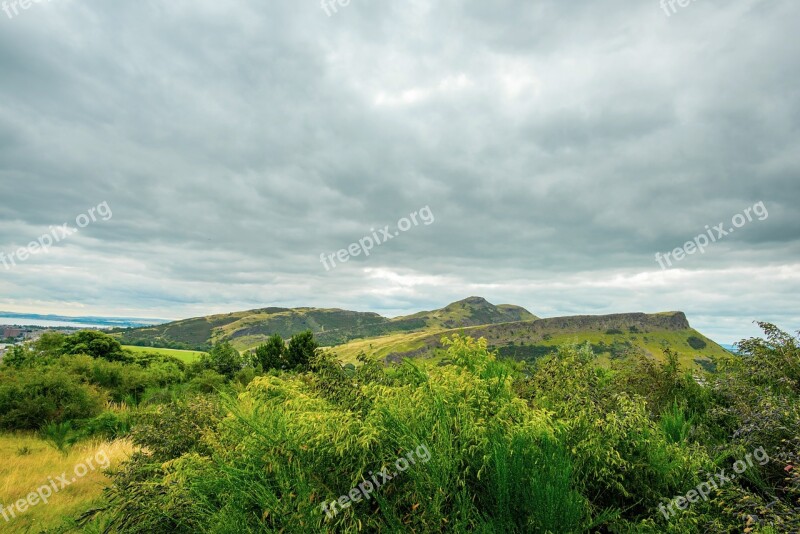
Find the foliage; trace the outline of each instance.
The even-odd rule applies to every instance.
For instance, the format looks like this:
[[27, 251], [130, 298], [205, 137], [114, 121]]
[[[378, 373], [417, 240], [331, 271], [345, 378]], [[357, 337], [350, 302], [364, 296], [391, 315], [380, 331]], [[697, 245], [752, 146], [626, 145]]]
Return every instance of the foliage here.
[[187, 386], [187, 392], [195, 394], [210, 394], [222, 390], [228, 382], [227, 378], [215, 371], [209, 369], [202, 371], [191, 379]]
[[79, 439], [88, 439], [98, 437], [110, 441], [126, 437], [130, 434], [133, 422], [133, 417], [129, 411], [106, 411], [82, 424], [78, 432]]
[[41, 369], [26, 369], [0, 371], [0, 428], [12, 430], [35, 430], [49, 422], [60, 423], [72, 420], [90, 418], [100, 414], [107, 400], [106, 394], [96, 387], [85, 383], [75, 376], [61, 369], [49, 367]]
[[61, 348], [62, 354], [85, 354], [95, 358], [100, 358], [112, 361], [118, 361], [127, 359], [119, 342], [111, 336], [102, 332], [87, 330], [83, 330], [71, 335], [65, 336]]
[[67, 454], [71, 446], [75, 442], [71, 439], [72, 431], [72, 424], [68, 421], [58, 423], [52, 422], [43, 426], [39, 432], [41, 439], [63, 454]]
[[691, 336], [687, 338], [687, 342], [690, 347], [694, 349], [700, 350], [706, 348], [707, 344], [704, 340], [696, 336]]
[[311, 331], [307, 331], [293, 335], [289, 342], [285, 357], [286, 364], [285, 365], [287, 369], [299, 369], [306, 368], [314, 357], [319, 346], [316, 341]]
[[[389, 367], [362, 353], [355, 364], [342, 365], [333, 352], [320, 350], [311, 332], [295, 335], [283, 353], [275, 336], [270, 354], [260, 347], [253, 365], [223, 342], [203, 362], [185, 367], [160, 359], [124, 363], [31, 348], [34, 359], [0, 369], [0, 404], [4, 387], [53, 373], [90, 392], [148, 400], [130, 408], [106, 408], [105, 413], [59, 420], [71, 422], [64, 440], [93, 435], [111, 438], [129, 434], [139, 451], [115, 475], [102, 507], [91, 514], [98, 532], [487, 532], [797, 532], [800, 491], [800, 356], [797, 339], [763, 323], [766, 336], [741, 342], [742, 356], [716, 360], [714, 373], [683, 369], [677, 353], [668, 350], [660, 361], [638, 351], [613, 359], [596, 357], [592, 345], [566, 345], [529, 363], [500, 360], [483, 339], [455, 336], [443, 340], [444, 350], [435, 361], [416, 360]], [[752, 465], [741, 475], [668, 519], [659, 508], [755, 450], [762, 446], [770, 458]], [[330, 504], [387, 468], [392, 476], [367, 498], [343, 507]], [[428, 455], [401, 473], [396, 460], [424, 447]], [[45, 430], [58, 437], [64, 425]], [[277, 367], [271, 359], [280, 352], [283, 361]]]
[[272, 369], [283, 369], [286, 365], [286, 356], [287, 350], [286, 345], [282, 337], [278, 334], [274, 334], [263, 344], [256, 348], [255, 353], [257, 360], [261, 365], [264, 372], [268, 371]]
[[244, 360], [239, 352], [228, 342], [221, 342], [214, 346], [207, 357], [202, 360], [208, 368], [231, 380], [244, 366]]
[[140, 414], [132, 436], [134, 444], [147, 447], [152, 459], [165, 461], [176, 458], [185, 453], [199, 451], [207, 453], [211, 451], [202, 442], [204, 431], [217, 423], [222, 417], [220, 404], [215, 398], [206, 396], [195, 396], [147, 411]]

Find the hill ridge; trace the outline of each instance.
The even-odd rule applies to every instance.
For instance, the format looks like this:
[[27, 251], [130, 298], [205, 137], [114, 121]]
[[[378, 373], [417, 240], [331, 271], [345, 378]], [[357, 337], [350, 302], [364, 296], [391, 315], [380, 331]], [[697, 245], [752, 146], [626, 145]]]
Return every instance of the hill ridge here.
[[266, 340], [269, 335], [278, 334], [285, 338], [302, 331], [312, 330], [322, 345], [338, 345], [357, 338], [372, 337], [398, 332], [433, 330], [491, 324], [538, 318], [523, 307], [512, 305], [495, 306], [482, 297], [473, 296], [449, 304], [442, 309], [418, 312], [411, 315], [389, 318], [374, 312], [362, 312], [333, 308], [298, 307], [294, 308], [270, 307], [184, 319], [164, 324], [140, 328], [119, 329], [112, 332], [124, 344], [200, 350], [206, 350], [214, 343], [225, 340], [231, 341], [240, 349], [251, 348]]

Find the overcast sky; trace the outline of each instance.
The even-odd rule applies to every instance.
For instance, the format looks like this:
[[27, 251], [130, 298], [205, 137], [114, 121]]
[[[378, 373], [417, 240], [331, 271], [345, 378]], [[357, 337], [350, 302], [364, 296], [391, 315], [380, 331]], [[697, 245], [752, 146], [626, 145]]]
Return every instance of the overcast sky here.
[[[757, 333], [753, 320], [769, 320], [788, 330], [800, 329], [800, 42], [797, 38], [800, 4], [795, 0], [697, 0], [667, 16], [657, 0], [351, 1], [326, 12], [317, 0], [255, 1], [52, 0], [0, 15], [0, 251], [7, 256], [66, 222], [76, 230], [76, 217], [105, 202], [111, 212], [28, 258], [0, 270], [0, 311], [175, 318], [267, 306], [337, 307], [395, 315], [435, 308], [471, 295], [524, 306], [539, 316], [683, 310], [695, 328], [719, 341], [730, 342]], [[377, 231], [426, 206], [435, 217], [328, 271], [319, 259]], [[734, 216], [761, 201], [767, 212], [663, 271], [655, 259], [722, 222], [727, 231]]]

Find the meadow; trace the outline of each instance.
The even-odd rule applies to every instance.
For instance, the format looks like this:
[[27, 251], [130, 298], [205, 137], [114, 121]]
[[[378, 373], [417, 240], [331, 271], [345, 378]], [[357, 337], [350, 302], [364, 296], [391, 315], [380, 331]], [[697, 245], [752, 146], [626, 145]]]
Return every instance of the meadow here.
[[[62, 474], [67, 472], [71, 476], [76, 465], [101, 453], [107, 454], [112, 469], [117, 467], [130, 456], [133, 450], [132, 444], [126, 440], [107, 441], [96, 439], [80, 443], [64, 454], [32, 432], [0, 433], [0, 457], [4, 460], [0, 465], [0, 501], [6, 508]], [[59, 528], [70, 518], [78, 516], [94, 503], [100, 504], [104, 489], [112, 480], [100, 470], [91, 470], [88, 474], [50, 497], [47, 504], [41, 503], [12, 518], [7, 511], [6, 516], [0, 515], [0, 532], [37, 532]]]

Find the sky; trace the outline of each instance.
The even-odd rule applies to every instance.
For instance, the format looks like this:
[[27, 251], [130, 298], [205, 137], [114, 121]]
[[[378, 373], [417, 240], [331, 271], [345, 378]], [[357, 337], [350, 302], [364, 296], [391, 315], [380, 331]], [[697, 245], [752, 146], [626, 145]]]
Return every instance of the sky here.
[[337, 307], [394, 316], [438, 307], [472, 295], [523, 306], [539, 316], [682, 310], [696, 329], [724, 344], [757, 334], [756, 320], [773, 322], [787, 331], [800, 330], [800, 42], [796, 37], [800, 6], [796, 0], [696, 0], [672, 9], [656, 0], [343, 1], [154, 1], [49, 0], [23, 7], [0, 1], [0, 254], [0, 311], [174, 319], [269, 306]]

